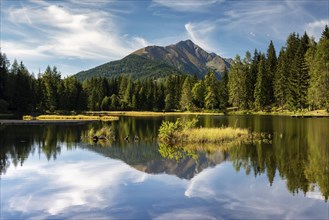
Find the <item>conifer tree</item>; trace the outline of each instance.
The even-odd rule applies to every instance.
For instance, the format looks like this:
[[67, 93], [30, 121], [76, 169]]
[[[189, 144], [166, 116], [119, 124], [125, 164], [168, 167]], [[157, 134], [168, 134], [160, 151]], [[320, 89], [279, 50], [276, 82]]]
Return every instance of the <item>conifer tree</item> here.
[[194, 104], [199, 108], [204, 108], [205, 90], [204, 80], [202, 79], [201, 79], [196, 83], [194, 85], [192, 91], [192, 95]]
[[218, 87], [216, 78], [214, 73], [212, 71], [205, 76], [205, 89], [206, 87], [205, 94], [205, 105], [206, 109], [208, 109], [212, 110], [218, 107], [218, 96], [217, 98], [218, 92]]
[[318, 44], [316, 48], [315, 56], [312, 64], [311, 73], [311, 77], [310, 81], [311, 83], [309, 91], [309, 99], [313, 97], [315, 108], [326, 108], [329, 112], [329, 52], [328, 54], [329, 48], [329, 29], [327, 25], [326, 25]]
[[277, 61], [276, 52], [272, 41], [271, 40], [267, 51], [266, 70], [267, 75], [266, 77], [267, 91], [266, 91], [268, 98], [269, 103], [267, 103], [267, 104], [275, 102], [274, 101], [274, 84], [273, 86], [275, 72], [276, 72]]
[[309, 42], [309, 48], [306, 53], [305, 56], [305, 60], [309, 70], [310, 79], [309, 83], [308, 94], [308, 102], [309, 106], [312, 110], [317, 107], [318, 103], [320, 102], [319, 97], [317, 94], [318, 88], [317, 89], [318, 76], [319, 75], [315, 74], [315, 58], [317, 47], [317, 43], [316, 43], [314, 38], [311, 38]]
[[184, 81], [182, 88], [182, 90], [180, 102], [181, 110], [185, 110], [189, 111], [192, 105], [192, 93], [191, 89], [192, 85], [191, 86], [191, 81], [190, 77], [186, 77], [186, 79]]
[[278, 59], [278, 62], [275, 74], [274, 87], [274, 94], [276, 102], [281, 108], [283, 111], [283, 108], [286, 103], [288, 85], [287, 78], [286, 70], [287, 66], [286, 62], [286, 54], [284, 48], [281, 48]]
[[228, 85], [228, 81], [229, 79], [228, 74], [229, 74], [227, 69], [225, 66], [223, 73], [222, 81], [220, 82], [219, 87], [219, 108], [222, 109], [226, 109], [228, 106], [229, 96]]
[[246, 93], [245, 84], [246, 86], [246, 77], [244, 74], [243, 69], [243, 65], [242, 63], [239, 55], [238, 54], [235, 58], [230, 70], [228, 83], [229, 97], [229, 102], [235, 107], [244, 108]]
[[307, 67], [306, 62], [304, 58], [304, 50], [303, 45], [301, 40], [294, 59], [292, 65], [290, 83], [289, 91], [290, 89], [289, 105], [292, 110], [302, 109], [306, 107], [307, 101], [307, 93], [309, 82], [309, 76]]
[[265, 55], [261, 55], [259, 64], [258, 69], [257, 79], [255, 87], [254, 95], [255, 101], [255, 108], [257, 109], [264, 110], [265, 107], [268, 103], [268, 98], [266, 90], [269, 88], [267, 88], [266, 77], [267, 77], [266, 70], [266, 64]]

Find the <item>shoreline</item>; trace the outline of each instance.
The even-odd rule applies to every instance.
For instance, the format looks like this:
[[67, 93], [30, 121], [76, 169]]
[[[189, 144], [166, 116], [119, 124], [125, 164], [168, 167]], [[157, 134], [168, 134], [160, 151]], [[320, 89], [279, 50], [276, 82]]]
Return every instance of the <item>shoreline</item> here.
[[83, 124], [91, 122], [96, 122], [100, 120], [26, 120], [10, 119], [6, 119], [4, 120], [0, 120], [0, 125], [35, 125], [54, 124]]

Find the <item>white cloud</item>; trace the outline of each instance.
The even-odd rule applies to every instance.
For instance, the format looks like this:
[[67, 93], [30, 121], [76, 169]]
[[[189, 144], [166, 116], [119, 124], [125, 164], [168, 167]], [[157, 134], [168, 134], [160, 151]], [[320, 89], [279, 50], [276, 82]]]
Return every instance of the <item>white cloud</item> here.
[[[7, 11], [8, 19], [25, 33], [18, 42], [17, 39], [4, 39], [2, 42], [2, 49], [6, 52], [9, 57], [13, 57], [24, 61], [30, 59], [30, 57], [47, 58], [53, 57], [68, 58], [77, 58], [91, 60], [109, 61], [110, 60], [119, 59], [133, 51], [149, 43], [141, 37], [123, 37], [120, 33], [120, 29], [115, 21], [116, 17], [108, 12], [100, 10], [92, 10], [84, 8], [72, 9], [48, 3], [46, 6], [44, 2], [38, 7], [31, 7], [11, 8]], [[24, 31], [26, 27], [29, 31]]]
[[[87, 208], [103, 208], [114, 205], [119, 201], [118, 192], [118, 188], [122, 186], [125, 182], [130, 183], [139, 183], [143, 182], [148, 178], [147, 174], [135, 170], [120, 161], [113, 160], [109, 161], [93, 161], [93, 163], [88, 162], [68, 163], [67, 164], [59, 163], [54, 166], [42, 165], [41, 163], [33, 164], [26, 164], [18, 170], [12, 170], [6, 174], [6, 179], [16, 178], [19, 176], [25, 179], [24, 183], [16, 185], [20, 190], [16, 189], [15, 193], [7, 202], [2, 204], [4, 209], [14, 211], [19, 211], [24, 213], [28, 212], [45, 211], [51, 215], [59, 214], [67, 208], [83, 205]], [[24, 189], [28, 189], [29, 187], [38, 185], [40, 176], [43, 178], [42, 188], [24, 194]]]
[[185, 31], [186, 29], [188, 35], [191, 40], [202, 48], [206, 50], [208, 50], [208, 52], [212, 52], [214, 48], [211, 44], [211, 37], [210, 39], [211, 34], [215, 29], [216, 28], [215, 23], [206, 21], [205, 22], [195, 23], [189, 23], [185, 24]]
[[218, 216], [212, 216], [203, 208], [187, 208], [185, 209], [181, 209], [173, 210], [173, 211], [158, 215], [153, 219], [157, 220], [161, 220], [176, 219], [190, 219], [188, 220], [197, 219], [205, 219], [203, 220], [210, 219], [218, 219]]
[[321, 19], [323, 20], [318, 20], [313, 22], [307, 23], [305, 26], [305, 31], [311, 36], [315, 37], [316, 40], [319, 40], [321, 36], [323, 29], [324, 31], [325, 25], [329, 25], [329, 20], [327, 19]]
[[176, 11], [183, 11], [198, 12], [202, 12], [206, 9], [217, 3], [223, 2], [225, 0], [179, 0], [181, 1], [173, 0], [153, 0], [153, 2], [157, 5], [163, 6], [167, 7]]

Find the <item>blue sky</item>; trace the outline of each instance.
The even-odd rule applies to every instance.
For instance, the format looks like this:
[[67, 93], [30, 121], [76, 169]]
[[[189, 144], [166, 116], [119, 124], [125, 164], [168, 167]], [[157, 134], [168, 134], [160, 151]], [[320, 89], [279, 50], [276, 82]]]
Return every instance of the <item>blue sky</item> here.
[[151, 45], [164, 46], [177, 43], [182, 40], [190, 39], [195, 43], [209, 52], [214, 52], [225, 58], [233, 58], [237, 54], [243, 56], [247, 50], [253, 52], [255, 48], [265, 52], [271, 39], [272, 39], [277, 51], [284, 45], [287, 37], [291, 32], [296, 32], [301, 34], [305, 31], [311, 36], [318, 40], [325, 25], [329, 23], [329, 4], [327, 0], [231, 0], [70, 0], [64, 1], [20, 0], [1, 0], [1, 49], [11, 61], [16, 58], [18, 61], [22, 60], [29, 70], [34, 73], [43, 72], [48, 65], [55, 66], [61, 71], [63, 77], [91, 68], [109, 61], [120, 59], [139, 48]]

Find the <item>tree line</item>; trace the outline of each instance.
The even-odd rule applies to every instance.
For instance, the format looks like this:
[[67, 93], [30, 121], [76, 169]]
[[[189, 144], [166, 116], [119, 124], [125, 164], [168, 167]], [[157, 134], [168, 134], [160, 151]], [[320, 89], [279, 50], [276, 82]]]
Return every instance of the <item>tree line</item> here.
[[57, 110], [74, 111], [95, 110], [148, 110], [159, 111], [186, 110], [190, 111], [203, 110], [224, 110], [228, 107], [235, 107], [246, 110], [260, 110], [287, 109], [293, 111], [305, 109], [329, 109], [329, 30], [326, 26], [318, 43], [305, 32], [303, 36], [293, 33], [288, 36], [285, 47], [281, 48], [278, 57], [272, 41], [270, 42], [266, 54], [255, 50], [252, 56], [248, 50], [243, 60], [237, 54], [230, 69], [223, 72], [221, 81], [216, 79], [215, 74], [211, 71], [201, 79], [187, 75], [173, 75], [157, 80], [152, 79], [138, 80], [133, 81], [130, 77], [122, 76], [110, 78], [94, 78], [80, 82], [73, 76], [62, 79], [61, 74], [56, 67], [47, 67], [44, 73], [39, 73], [37, 77], [29, 72], [22, 62], [18, 63], [15, 59], [11, 66], [5, 54], [0, 52], [0, 112], [11, 112], [34, 113], [53, 112]]

